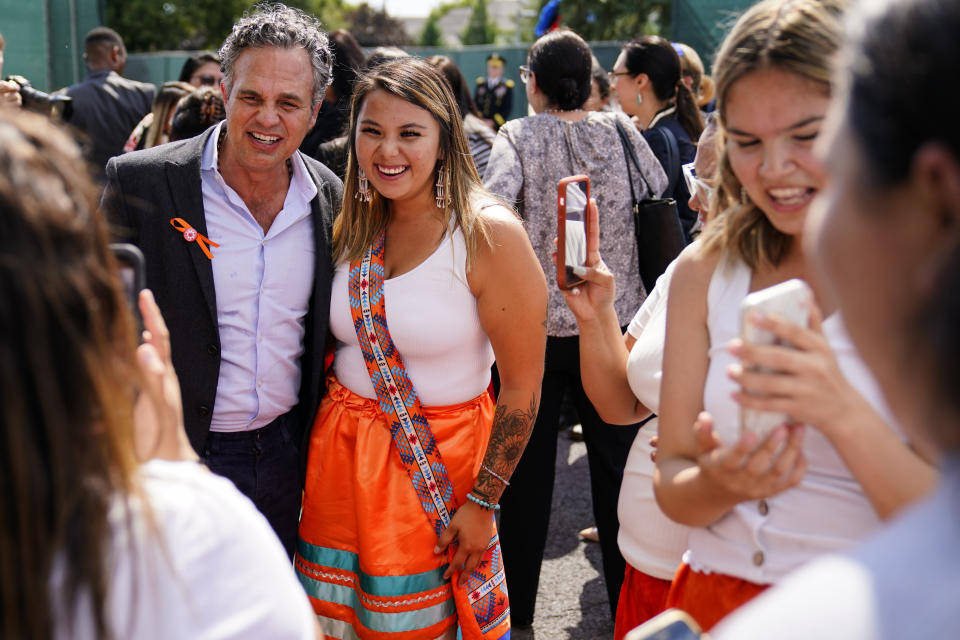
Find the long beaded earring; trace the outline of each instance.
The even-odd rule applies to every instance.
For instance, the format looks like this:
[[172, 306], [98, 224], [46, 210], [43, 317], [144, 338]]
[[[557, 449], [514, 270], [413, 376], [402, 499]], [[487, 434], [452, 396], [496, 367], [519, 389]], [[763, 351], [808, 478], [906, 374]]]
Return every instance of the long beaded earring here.
[[364, 203], [369, 203], [371, 200], [371, 194], [369, 186], [369, 181], [362, 168], [358, 168], [358, 185], [355, 197]]
[[435, 201], [437, 208], [442, 209], [450, 202], [449, 185], [449, 174], [442, 160], [440, 166], [437, 172], [437, 181], [435, 185], [436, 195]]

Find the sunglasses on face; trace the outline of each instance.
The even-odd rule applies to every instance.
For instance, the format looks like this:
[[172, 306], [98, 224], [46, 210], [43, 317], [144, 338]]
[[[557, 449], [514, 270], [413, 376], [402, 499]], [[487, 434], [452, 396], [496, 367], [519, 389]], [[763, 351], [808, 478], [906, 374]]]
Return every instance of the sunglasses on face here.
[[531, 71], [529, 67], [525, 65], [520, 65], [519, 67], [520, 75], [520, 79], [522, 83], [527, 84], [531, 75]]
[[682, 172], [690, 195], [696, 195], [703, 203], [707, 202], [712, 194], [714, 187], [710, 185], [704, 180], [696, 175], [694, 163], [682, 164]]

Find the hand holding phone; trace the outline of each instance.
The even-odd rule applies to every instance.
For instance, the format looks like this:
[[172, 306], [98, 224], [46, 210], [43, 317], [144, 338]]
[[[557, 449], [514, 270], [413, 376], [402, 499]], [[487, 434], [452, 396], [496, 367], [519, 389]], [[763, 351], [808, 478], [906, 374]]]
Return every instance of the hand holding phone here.
[[574, 267], [586, 267], [588, 248], [587, 230], [592, 212], [588, 205], [590, 198], [590, 181], [586, 175], [577, 175], [564, 178], [558, 182], [557, 252], [557, 280], [559, 289], [570, 289], [585, 281], [574, 273]]
[[[806, 283], [798, 279], [792, 279], [777, 285], [752, 293], [745, 297], [741, 305], [741, 336], [744, 343], [755, 345], [771, 345], [792, 346], [768, 330], [758, 327], [750, 321], [751, 314], [757, 313], [779, 316], [791, 323], [805, 328], [809, 327], [809, 320], [813, 299], [812, 291]], [[750, 409], [740, 408], [740, 424], [741, 432], [750, 431], [756, 434], [760, 440], [764, 439], [775, 427], [793, 421], [788, 414], [777, 412], [763, 412]]]

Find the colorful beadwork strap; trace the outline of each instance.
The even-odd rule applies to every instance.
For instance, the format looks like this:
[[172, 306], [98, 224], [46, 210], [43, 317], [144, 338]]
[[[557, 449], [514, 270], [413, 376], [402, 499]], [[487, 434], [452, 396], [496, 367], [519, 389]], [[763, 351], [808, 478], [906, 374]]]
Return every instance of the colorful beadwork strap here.
[[423, 413], [421, 404], [387, 328], [383, 289], [385, 235], [381, 233], [379, 239], [361, 260], [351, 264], [349, 274], [349, 301], [354, 324], [370, 377], [378, 397], [380, 408], [390, 421], [391, 434], [426, 514], [433, 520], [435, 532], [439, 536], [448, 525], [456, 508], [453, 489], [430, 427]]

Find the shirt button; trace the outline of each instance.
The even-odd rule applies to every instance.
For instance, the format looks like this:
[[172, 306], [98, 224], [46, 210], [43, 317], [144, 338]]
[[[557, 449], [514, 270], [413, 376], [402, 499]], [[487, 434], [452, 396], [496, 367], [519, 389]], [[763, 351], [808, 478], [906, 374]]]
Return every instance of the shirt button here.
[[262, 384], [262, 380], [258, 380], [257, 384], [258, 388], [262, 387], [263, 383]]
[[215, 355], [219, 352], [219, 348], [216, 344], [210, 343], [207, 347], [207, 352], [211, 355]]
[[205, 405], [202, 405], [197, 408], [197, 414], [201, 417], [205, 417], [209, 415], [210, 411], [209, 407]]
[[752, 559], [753, 563], [757, 566], [761, 566], [764, 562], [764, 555], [762, 551], [757, 551], [753, 554]]
[[767, 516], [769, 512], [769, 508], [768, 504], [765, 499], [758, 502], [758, 510], [761, 516]]

